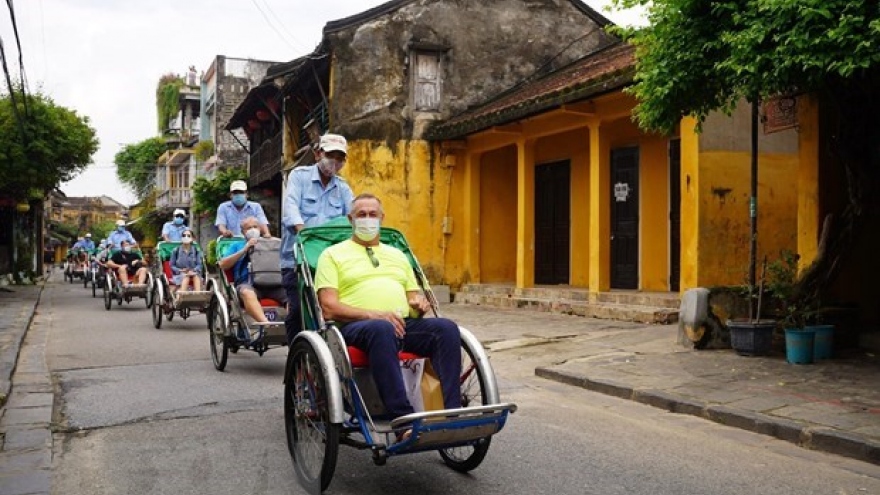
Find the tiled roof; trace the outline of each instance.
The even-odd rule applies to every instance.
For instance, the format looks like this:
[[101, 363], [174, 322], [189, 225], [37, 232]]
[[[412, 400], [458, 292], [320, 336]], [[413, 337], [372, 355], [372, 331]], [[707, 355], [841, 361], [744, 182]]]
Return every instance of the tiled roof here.
[[[342, 30], [352, 26], [356, 26], [386, 14], [397, 10], [415, 0], [391, 0], [373, 8], [345, 18], [328, 22], [324, 28], [324, 34]], [[598, 24], [603, 27], [612, 23], [608, 19], [592, 8], [581, 0], [569, 0], [574, 6]]]
[[426, 137], [431, 140], [454, 139], [494, 126], [504, 124], [555, 108], [559, 106], [618, 89], [631, 83], [634, 67], [634, 46], [623, 43], [617, 43], [582, 58], [567, 66], [530, 83], [509, 89], [492, 100], [432, 126]]

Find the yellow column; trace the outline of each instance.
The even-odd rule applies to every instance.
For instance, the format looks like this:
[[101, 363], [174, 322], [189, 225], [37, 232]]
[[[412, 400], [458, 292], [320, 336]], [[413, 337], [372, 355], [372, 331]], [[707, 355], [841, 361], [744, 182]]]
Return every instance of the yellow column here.
[[680, 289], [682, 293], [687, 289], [699, 287], [699, 204], [700, 200], [699, 189], [699, 138], [695, 130], [696, 121], [689, 117], [683, 119], [680, 125], [681, 151], [681, 213], [680, 236], [680, 252], [681, 272]]
[[518, 192], [517, 197], [517, 259], [516, 282], [517, 288], [525, 288], [534, 286], [534, 141], [520, 138], [517, 143]]
[[480, 167], [481, 153], [466, 153], [464, 159], [464, 211], [465, 263], [467, 276], [465, 282], [480, 283], [481, 276], [480, 269], [481, 262], [480, 257]]
[[[590, 220], [589, 216], [590, 208], [590, 194], [589, 186], [590, 182], [589, 153], [587, 148], [572, 157], [571, 168], [571, 187], [570, 191], [571, 205], [570, 215], [571, 221], [571, 286], [587, 288], [589, 284], [589, 272]], [[589, 138], [588, 130], [584, 129], [583, 139], [588, 142]]]
[[590, 150], [590, 160], [589, 199], [590, 205], [589, 276], [589, 289], [592, 294], [608, 291], [610, 287], [610, 147], [607, 137], [601, 131], [601, 121], [597, 119], [592, 119], [589, 124]]
[[817, 255], [819, 237], [822, 224], [819, 208], [819, 176], [818, 107], [814, 97], [807, 95], [798, 99], [798, 125], [799, 151], [798, 184], [797, 243], [797, 250], [800, 255], [799, 269], [803, 269], [811, 264]]

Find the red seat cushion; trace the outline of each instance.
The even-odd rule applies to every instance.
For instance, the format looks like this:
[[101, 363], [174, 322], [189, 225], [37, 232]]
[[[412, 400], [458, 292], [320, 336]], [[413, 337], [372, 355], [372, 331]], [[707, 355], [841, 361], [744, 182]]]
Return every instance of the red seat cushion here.
[[268, 298], [263, 298], [259, 300], [261, 307], [280, 307], [281, 305], [279, 302], [274, 299]]
[[[349, 345], [347, 348], [352, 366], [360, 368], [367, 367], [369, 366], [369, 362], [368, 355], [363, 351], [358, 348]], [[418, 359], [424, 357], [413, 353], [402, 351], [398, 353], [399, 360], [403, 360]]]
[[168, 281], [171, 282], [173, 279], [173, 274], [171, 270], [170, 260], [167, 260], [162, 262], [163, 271]]

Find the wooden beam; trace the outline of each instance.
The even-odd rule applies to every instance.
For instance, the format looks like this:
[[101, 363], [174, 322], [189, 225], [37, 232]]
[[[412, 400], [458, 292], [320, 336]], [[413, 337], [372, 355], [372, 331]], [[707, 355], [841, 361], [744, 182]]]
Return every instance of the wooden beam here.
[[593, 101], [583, 101], [574, 103], [561, 105], [561, 111], [565, 113], [583, 116], [587, 116], [591, 117], [596, 115], [595, 105]]
[[509, 124], [500, 126], [494, 126], [488, 130], [488, 132], [496, 134], [521, 135], [523, 131], [522, 125], [518, 123]]

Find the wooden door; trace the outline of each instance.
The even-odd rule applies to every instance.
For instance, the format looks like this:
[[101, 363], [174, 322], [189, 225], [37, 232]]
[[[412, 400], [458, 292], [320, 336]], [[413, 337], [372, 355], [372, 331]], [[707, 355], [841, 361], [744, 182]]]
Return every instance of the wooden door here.
[[639, 156], [637, 147], [614, 149], [611, 154], [611, 271], [611, 288], [620, 289], [638, 289], [639, 262], [638, 258], [639, 252]]
[[570, 167], [569, 160], [536, 166], [535, 179], [535, 283], [541, 285], [569, 284], [570, 250]]

